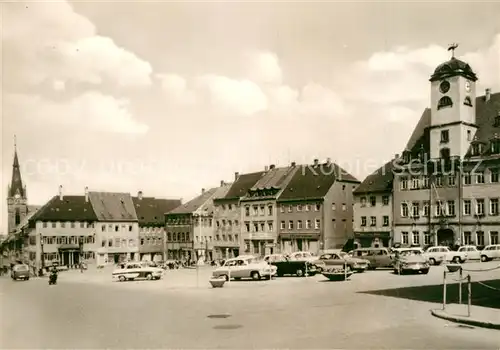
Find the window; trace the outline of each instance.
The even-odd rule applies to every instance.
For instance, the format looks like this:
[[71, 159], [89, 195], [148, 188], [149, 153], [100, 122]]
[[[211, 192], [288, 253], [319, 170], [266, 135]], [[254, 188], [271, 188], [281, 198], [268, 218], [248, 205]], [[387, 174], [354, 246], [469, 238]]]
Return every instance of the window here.
[[456, 182], [456, 178], [455, 175], [449, 175], [448, 178], [448, 186], [455, 186]]
[[499, 199], [497, 198], [490, 198], [489, 203], [490, 201], [490, 215], [498, 215], [499, 213]]
[[293, 212], [293, 206], [292, 205], [288, 205], [288, 211], [289, 213]]
[[469, 173], [465, 173], [463, 176], [463, 181], [464, 185], [470, 185], [471, 183], [471, 174]]
[[293, 221], [291, 219], [288, 224], [288, 229], [292, 230], [294, 227]]
[[490, 244], [499, 244], [499, 235], [498, 231], [491, 231], [490, 234]]
[[452, 200], [447, 202], [447, 215], [450, 216], [455, 216], [455, 201]]
[[464, 100], [463, 104], [468, 106], [472, 107], [472, 101], [470, 97], [468, 96], [467, 95], [464, 99]]
[[280, 208], [280, 212], [282, 213], [286, 212], [285, 211], [284, 205], [281, 205]]
[[403, 217], [407, 217], [409, 216], [409, 212], [408, 205], [407, 203], [402, 203], [401, 206], [401, 216]]
[[464, 231], [464, 245], [471, 245], [472, 243], [472, 233], [469, 231]]
[[425, 217], [429, 217], [430, 210], [429, 206], [429, 202], [427, 201], [425, 201], [423, 205], [423, 216]]
[[310, 204], [306, 204], [305, 209], [306, 212], [309, 212], [310, 210]]
[[382, 198], [382, 204], [385, 206], [389, 205], [389, 196], [385, 195]]
[[408, 232], [403, 231], [402, 234], [402, 242], [400, 242], [404, 245], [410, 244], [409, 243], [409, 236]]
[[315, 211], [320, 211], [321, 207], [321, 204], [317, 203], [315, 206]]
[[499, 154], [500, 152], [500, 140], [494, 140], [492, 141], [491, 142], [491, 153], [494, 154]]
[[389, 216], [383, 216], [383, 226], [389, 226]]
[[422, 179], [422, 188], [429, 188], [429, 177], [427, 176], [423, 176]]
[[364, 227], [367, 225], [367, 220], [366, 216], [362, 216], [361, 219], [361, 226]]
[[370, 205], [373, 206], [371, 207], [376, 206], [376, 198], [375, 196], [371, 196], [370, 199]]
[[400, 188], [401, 190], [405, 190], [408, 189], [408, 181], [407, 177], [401, 177], [400, 184]]
[[260, 228], [261, 232], [265, 232], [265, 223], [263, 222], [261, 223], [260, 224]]
[[360, 200], [361, 207], [366, 207], [366, 197], [361, 197]]
[[419, 206], [419, 202], [413, 202], [412, 205], [412, 217], [417, 218], [418, 218], [420, 213], [419, 214], [420, 209]]
[[485, 239], [484, 238], [484, 232], [482, 231], [477, 231], [476, 234], [476, 245], [480, 246], [484, 246]]
[[63, 228], [67, 227], [66, 226], [66, 223], [65, 222], [61, 222], [61, 223], [60, 227]]
[[281, 221], [280, 226], [281, 229], [285, 229], [286, 227], [285, 221]]
[[250, 208], [249, 206], [245, 206], [245, 216], [248, 216], [246, 217], [250, 216]]
[[306, 223], [306, 229], [311, 229], [312, 225], [312, 224], [311, 220], [307, 220]]
[[467, 130], [467, 141], [471, 141], [472, 139], [472, 134], [471, 130]]
[[449, 159], [450, 157], [450, 149], [448, 148], [442, 148], [440, 151], [440, 157], [443, 159]]
[[52, 222], [52, 228], [56, 228], [56, 224], [58, 224], [56, 222]]
[[376, 218], [375, 216], [371, 216], [370, 220], [371, 222], [371, 226], [376, 226]]
[[302, 205], [300, 204], [297, 205], [297, 210], [298, 212], [302, 211]]
[[315, 219], [315, 229], [320, 229], [320, 219]]
[[440, 142], [443, 143], [448, 143], [449, 141], [449, 130], [442, 130], [441, 133], [441, 137]]
[[301, 220], [298, 220], [297, 223], [297, 229], [302, 229], [303, 228], [303, 224]]
[[498, 183], [499, 181], [499, 170], [497, 169], [490, 169], [490, 182], [493, 183]]
[[345, 203], [343, 203], [342, 206], [342, 211], [346, 211], [347, 208]]
[[441, 187], [443, 186], [443, 182], [442, 179], [443, 179], [441, 175], [437, 175], [435, 179], [435, 183], [436, 187]]
[[[249, 222], [245, 222], [245, 224], [246, 232], [250, 232], [251, 230], [250, 224]], [[282, 228], [284, 229], [284, 222], [283, 220]]]
[[273, 207], [274, 206], [270, 205], [268, 207], [268, 215], [271, 216], [273, 215]]
[[260, 213], [261, 217], [263, 215], [265, 215], [265, 207], [266, 206], [262, 205], [260, 207]]
[[255, 205], [253, 207], [253, 215], [256, 216], [258, 215], [258, 207], [259, 206]]
[[220, 227], [220, 223], [217, 219], [216, 223], [216, 227], [219, 228]]
[[444, 214], [443, 211], [443, 205], [441, 201], [437, 201], [436, 204], [436, 209], [435, 216], [439, 217], [443, 215]]
[[443, 96], [438, 102], [438, 104], [437, 109], [439, 110], [446, 107], [452, 107], [453, 105], [453, 103], [450, 97], [446, 96]]
[[416, 245], [420, 245], [420, 235], [418, 231], [413, 231], [412, 234], [412, 244]]
[[477, 156], [481, 154], [482, 152], [482, 144], [476, 143], [472, 145], [471, 150], [472, 156]]
[[253, 223], [254, 229], [253, 233], [254, 232], [259, 232], [259, 224], [256, 222]]
[[484, 172], [478, 172], [476, 175], [476, 183], [479, 184], [484, 184], [485, 182], [484, 176]]
[[484, 215], [484, 199], [476, 199], [476, 215], [480, 215], [478, 216]]
[[332, 203], [332, 210], [335, 211], [336, 209], [336, 204], [334, 203]]
[[426, 246], [431, 244], [431, 237], [428, 231], [424, 231], [423, 235], [424, 239], [424, 245], [426, 245]]

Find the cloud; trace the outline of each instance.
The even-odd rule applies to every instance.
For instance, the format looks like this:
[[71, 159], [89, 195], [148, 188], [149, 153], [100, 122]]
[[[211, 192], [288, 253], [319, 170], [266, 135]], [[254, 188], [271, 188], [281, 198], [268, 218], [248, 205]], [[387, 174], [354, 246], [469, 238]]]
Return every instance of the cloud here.
[[93, 131], [109, 131], [124, 134], [143, 134], [150, 130], [148, 126], [134, 120], [129, 109], [129, 102], [124, 99], [120, 99], [94, 91], [95, 92], [87, 92], [64, 102], [60, 101], [56, 102], [40, 96], [30, 95], [6, 95], [6, 102], [9, 106], [10, 110], [16, 110], [23, 113], [18, 116], [26, 118], [26, 122], [37, 123], [43, 126], [48, 124], [75, 127], [82, 129], [89, 129]]
[[187, 84], [187, 80], [183, 77], [177, 74], [172, 74], [158, 74], [155, 76], [159, 79], [161, 87], [170, 102], [177, 103], [183, 105], [192, 105], [196, 103], [196, 95], [194, 91], [189, 90]]
[[269, 52], [261, 52], [249, 55], [249, 63], [248, 76], [252, 79], [259, 83], [281, 84], [282, 80], [282, 71], [277, 55], [273, 53]]
[[3, 17], [4, 21], [2, 28], [4, 32], [3, 37], [4, 68], [6, 87], [19, 81], [19, 85], [38, 85], [46, 81], [57, 80], [101, 84], [105, 81], [122, 87], [147, 86], [151, 84], [150, 76], [152, 72], [151, 65], [125, 49], [120, 47], [110, 38], [98, 35], [95, 27], [89, 20], [75, 12], [67, 2], [45, 2], [41, 3], [31, 2], [13, 2], [5, 4]]

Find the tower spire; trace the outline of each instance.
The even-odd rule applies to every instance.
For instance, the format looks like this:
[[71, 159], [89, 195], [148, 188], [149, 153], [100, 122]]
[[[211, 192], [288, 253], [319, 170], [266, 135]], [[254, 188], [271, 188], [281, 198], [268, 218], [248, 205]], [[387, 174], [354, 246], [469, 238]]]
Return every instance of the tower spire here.
[[24, 187], [22, 181], [19, 162], [18, 158], [17, 149], [17, 139], [15, 134], [14, 136], [14, 156], [12, 170], [12, 177], [8, 195], [10, 197], [14, 197], [18, 194], [21, 198], [25, 198], [25, 194]]

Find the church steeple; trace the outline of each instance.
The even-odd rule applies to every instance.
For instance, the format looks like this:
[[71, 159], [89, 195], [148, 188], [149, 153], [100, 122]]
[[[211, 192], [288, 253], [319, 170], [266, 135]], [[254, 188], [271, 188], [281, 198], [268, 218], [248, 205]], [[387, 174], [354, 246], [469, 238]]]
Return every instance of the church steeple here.
[[8, 197], [12, 198], [16, 197], [21, 198], [26, 198], [26, 193], [25, 188], [23, 185], [20, 168], [18, 156], [17, 151], [16, 136], [14, 136], [14, 156], [12, 172], [12, 177], [11, 182], [8, 193]]

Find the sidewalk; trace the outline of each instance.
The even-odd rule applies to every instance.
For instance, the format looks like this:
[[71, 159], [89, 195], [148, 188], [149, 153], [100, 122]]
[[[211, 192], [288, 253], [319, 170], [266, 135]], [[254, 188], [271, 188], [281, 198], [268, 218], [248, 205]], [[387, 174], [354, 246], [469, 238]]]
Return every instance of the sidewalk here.
[[460, 305], [458, 304], [447, 304], [445, 310], [439, 309], [435, 309], [431, 310], [431, 314], [436, 317], [457, 323], [473, 326], [500, 330], [500, 310], [497, 309], [471, 305], [470, 316], [467, 315], [467, 304]]

